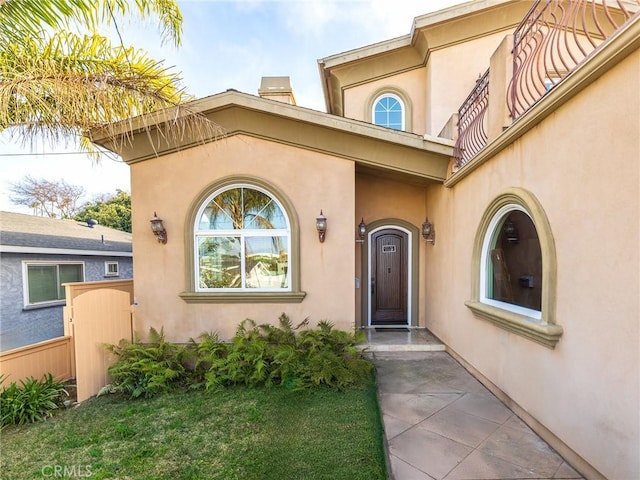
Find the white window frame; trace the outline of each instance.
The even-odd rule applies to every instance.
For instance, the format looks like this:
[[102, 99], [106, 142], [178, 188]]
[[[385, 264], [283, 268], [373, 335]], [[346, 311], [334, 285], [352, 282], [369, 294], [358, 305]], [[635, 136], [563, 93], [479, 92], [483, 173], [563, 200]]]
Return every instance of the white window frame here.
[[[105, 269], [104, 272], [104, 276], [107, 277], [116, 277], [120, 276], [119, 267], [119, 263], [116, 261], [105, 261], [104, 264]], [[115, 271], [110, 271], [110, 267], [115, 265]]]
[[372, 105], [371, 111], [371, 115], [372, 123], [376, 125], [384, 127], [393, 129], [393, 127], [389, 127], [388, 125], [375, 123], [376, 113], [376, 106], [383, 98], [390, 97], [397, 101], [400, 105], [401, 109], [401, 127], [399, 131], [406, 131], [406, 106], [404, 102], [401, 97], [394, 93], [390, 92], [386, 92], [377, 96], [374, 101]]
[[491, 279], [490, 273], [492, 268], [489, 251], [494, 248], [505, 216], [514, 211], [519, 211], [525, 214], [533, 221], [530, 215], [522, 206], [515, 204], [507, 204], [500, 208], [495, 214], [491, 220], [485, 233], [482, 248], [480, 262], [480, 302], [522, 315], [527, 317], [532, 321], [541, 322], [542, 318], [542, 312], [540, 311], [517, 305], [493, 299], [488, 296]]
[[[23, 279], [23, 305], [25, 309], [28, 309], [66, 304], [66, 298], [42, 302], [37, 302], [31, 303], [29, 297], [28, 266], [51, 266], [58, 267], [61, 265], [80, 265], [82, 269], [82, 281], [85, 281], [85, 273], [86, 271], [85, 262], [81, 261], [22, 261]], [[59, 278], [59, 268], [58, 270], [58, 280]], [[58, 296], [60, 296], [60, 292], [58, 292]]]
[[[193, 240], [195, 288], [195, 292], [246, 293], [271, 292], [292, 292], [292, 243], [291, 226], [287, 211], [275, 195], [268, 190], [259, 186], [248, 183], [234, 183], [217, 189], [202, 202], [197, 212], [193, 226], [194, 236]], [[228, 229], [200, 230], [199, 223], [204, 211], [213, 199], [222, 193], [237, 188], [244, 188], [258, 191], [268, 196], [280, 209], [285, 219], [286, 229], [244, 229], [240, 230]], [[245, 286], [246, 280], [245, 264], [246, 265], [244, 238], [249, 237], [269, 237], [279, 236], [286, 237], [287, 257], [287, 288], [249, 288]], [[210, 238], [213, 237], [240, 237], [240, 269], [243, 287], [235, 288], [204, 288], [200, 286], [200, 263], [198, 242], [200, 238]]]

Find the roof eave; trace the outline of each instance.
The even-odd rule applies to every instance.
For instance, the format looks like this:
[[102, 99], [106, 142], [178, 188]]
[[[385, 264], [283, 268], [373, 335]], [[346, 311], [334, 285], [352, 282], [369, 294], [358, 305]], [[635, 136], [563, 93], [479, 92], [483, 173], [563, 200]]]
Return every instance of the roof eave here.
[[[357, 163], [374, 165], [379, 168], [402, 171], [436, 181], [444, 181], [448, 164], [453, 154], [453, 141], [396, 131], [362, 122], [233, 91], [227, 91], [220, 94], [204, 98], [191, 104], [190, 108], [225, 128], [225, 137], [236, 135], [247, 135], [352, 160]], [[178, 142], [172, 142], [148, 129], [149, 123], [140, 122], [148, 127], [137, 129], [131, 140], [120, 144], [116, 151], [129, 164], [145, 161], [164, 155], [219, 140], [217, 137], [205, 138], [184, 134]], [[93, 140], [112, 150], [114, 146], [95, 136]], [[170, 111], [163, 114], [170, 116]]]

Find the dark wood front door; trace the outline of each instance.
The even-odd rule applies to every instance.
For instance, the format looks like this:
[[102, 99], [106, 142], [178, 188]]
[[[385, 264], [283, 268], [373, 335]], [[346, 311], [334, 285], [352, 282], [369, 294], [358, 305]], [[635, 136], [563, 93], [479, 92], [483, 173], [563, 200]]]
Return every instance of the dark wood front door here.
[[373, 233], [371, 239], [371, 276], [370, 280], [371, 306], [371, 325], [408, 325], [407, 311], [408, 295], [408, 234], [402, 231], [394, 229], [385, 229]]

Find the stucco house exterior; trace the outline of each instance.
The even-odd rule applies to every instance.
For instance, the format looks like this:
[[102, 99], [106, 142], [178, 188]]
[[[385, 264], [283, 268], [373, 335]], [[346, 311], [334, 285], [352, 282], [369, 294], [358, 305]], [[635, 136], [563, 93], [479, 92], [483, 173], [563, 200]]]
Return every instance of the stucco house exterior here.
[[91, 223], [6, 212], [0, 212], [0, 323], [0, 351], [6, 351], [58, 337], [64, 335], [63, 320], [63, 307], [65, 303], [65, 290], [61, 284], [68, 282], [96, 281], [133, 278], [133, 268], [131, 234]]
[[[134, 210], [135, 326], [139, 333], [163, 326], [169, 339], [183, 342], [208, 330], [229, 338], [240, 321], [275, 322], [282, 311], [295, 319], [330, 320], [340, 329], [397, 327], [428, 328], [446, 344], [448, 351], [513, 408], [587, 478], [640, 479], [640, 255], [640, 5], [634, 1], [606, 7], [586, 2], [478, 0], [416, 18], [408, 35], [318, 60], [327, 113], [297, 106], [287, 78], [266, 78], [257, 96], [231, 90], [195, 101], [189, 106], [225, 129], [227, 135], [205, 139], [186, 135], [179, 142], [141, 132], [117, 146], [94, 136], [130, 164]], [[166, 230], [166, 243], [158, 242], [147, 222], [157, 214]], [[587, 18], [585, 31], [576, 32], [577, 18]]]

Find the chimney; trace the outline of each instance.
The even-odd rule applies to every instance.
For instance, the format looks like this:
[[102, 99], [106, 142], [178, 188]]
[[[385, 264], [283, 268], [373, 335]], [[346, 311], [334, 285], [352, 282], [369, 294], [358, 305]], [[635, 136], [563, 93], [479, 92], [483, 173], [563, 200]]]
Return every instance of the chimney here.
[[258, 93], [260, 97], [274, 100], [292, 105], [296, 105], [296, 103], [290, 81], [290, 77], [286, 76], [278, 76], [276, 77], [262, 77], [260, 86], [258, 90]]

